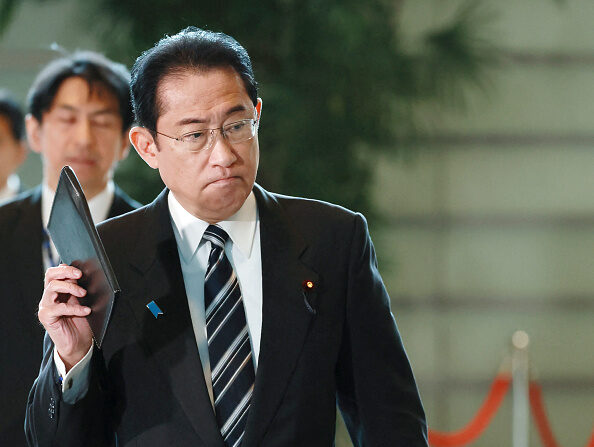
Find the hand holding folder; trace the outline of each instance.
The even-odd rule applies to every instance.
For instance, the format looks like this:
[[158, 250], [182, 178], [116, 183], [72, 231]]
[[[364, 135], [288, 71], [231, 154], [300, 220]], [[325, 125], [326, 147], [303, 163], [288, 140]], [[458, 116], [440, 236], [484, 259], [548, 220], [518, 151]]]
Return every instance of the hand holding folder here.
[[[75, 349], [69, 344], [78, 343], [77, 336], [85, 338], [85, 325], [79, 318], [85, 316], [97, 346], [101, 347], [115, 298], [119, 293], [119, 286], [91, 217], [83, 191], [74, 173], [67, 165], [62, 171], [56, 192], [48, 226], [48, 230], [61, 258], [61, 262], [77, 268], [82, 274], [70, 267], [62, 266], [49, 270], [46, 274], [46, 286], [40, 306], [40, 319], [54, 340], [61, 355], [60, 348], [56, 342], [48, 325], [55, 324], [59, 326], [59, 330], [53, 332], [62, 342], [66, 350]], [[70, 306], [60, 306], [63, 302]], [[69, 329], [76, 333], [68, 334]]]

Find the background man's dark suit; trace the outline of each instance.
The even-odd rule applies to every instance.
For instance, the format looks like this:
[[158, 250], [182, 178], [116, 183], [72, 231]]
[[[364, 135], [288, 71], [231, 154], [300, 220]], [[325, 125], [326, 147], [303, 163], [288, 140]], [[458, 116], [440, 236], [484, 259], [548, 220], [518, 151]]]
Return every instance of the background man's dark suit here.
[[[36, 315], [39, 299], [43, 291], [44, 268], [41, 249], [42, 241], [41, 185], [18, 196], [0, 207], [0, 276], [3, 289], [0, 295], [0, 310], [4, 316], [0, 325], [0, 383], [2, 387], [0, 394], [0, 444], [8, 446], [26, 446], [23, 426], [27, 397], [31, 386], [38, 373], [40, 360], [42, 356], [43, 328], [39, 323]], [[141, 206], [116, 186], [113, 202], [107, 217], [114, 217], [123, 214]]]
[[[256, 185], [254, 190], [259, 208], [263, 286], [262, 334], [255, 388], [242, 447], [332, 446], [334, 441], [335, 406], [337, 399], [356, 445], [396, 447], [426, 446], [426, 429], [424, 415], [410, 367], [389, 309], [389, 300], [376, 267], [375, 255], [363, 217], [333, 205], [270, 194]], [[63, 402], [52, 357], [52, 344], [47, 336], [41, 373], [30, 395], [27, 411], [28, 436], [32, 445], [88, 446], [110, 425], [117, 430], [119, 446], [161, 447], [165, 445], [223, 447], [207, 391], [191, 322], [175, 238], [171, 226], [165, 191], [151, 205], [100, 225], [100, 232], [123, 292], [116, 302], [102, 351], [95, 350], [90, 388], [85, 398], [73, 406]], [[145, 306], [153, 299], [165, 314], [156, 319]], [[316, 286], [312, 292], [304, 292], [303, 281], [312, 280]], [[57, 409], [52, 419], [48, 410], [53, 405]]]

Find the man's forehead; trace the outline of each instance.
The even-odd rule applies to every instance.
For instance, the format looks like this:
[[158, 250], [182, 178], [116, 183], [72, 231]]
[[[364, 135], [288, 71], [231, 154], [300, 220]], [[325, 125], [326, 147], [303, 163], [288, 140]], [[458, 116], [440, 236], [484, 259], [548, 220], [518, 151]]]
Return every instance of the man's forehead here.
[[240, 96], [243, 101], [251, 103], [241, 76], [231, 67], [216, 67], [212, 68], [182, 68], [171, 71], [163, 76], [158, 83], [155, 100], [158, 117], [166, 113], [171, 109], [172, 103], [178, 104], [182, 102], [189, 103], [198, 106], [202, 104], [209, 107], [230, 96]]
[[100, 81], [89, 81], [81, 77], [76, 76], [72, 76], [63, 80], [58, 88], [48, 111], [56, 107], [75, 107], [88, 104], [93, 104], [100, 108], [111, 109], [119, 113], [119, 102], [115, 93], [106, 85]]

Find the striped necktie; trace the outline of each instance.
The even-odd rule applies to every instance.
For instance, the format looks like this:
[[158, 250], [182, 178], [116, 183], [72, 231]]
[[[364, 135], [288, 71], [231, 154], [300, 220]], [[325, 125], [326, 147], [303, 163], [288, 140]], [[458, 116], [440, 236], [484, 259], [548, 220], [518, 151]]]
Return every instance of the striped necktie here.
[[224, 246], [229, 235], [219, 226], [209, 225], [202, 238], [212, 243], [205, 278], [205, 289], [204, 293], [206, 316], [207, 337], [211, 370], [213, 393], [215, 404], [216, 419], [226, 446], [233, 447], [240, 446], [244, 431], [254, 385], [255, 374], [247, 324], [241, 291], [236, 275], [224, 251]]

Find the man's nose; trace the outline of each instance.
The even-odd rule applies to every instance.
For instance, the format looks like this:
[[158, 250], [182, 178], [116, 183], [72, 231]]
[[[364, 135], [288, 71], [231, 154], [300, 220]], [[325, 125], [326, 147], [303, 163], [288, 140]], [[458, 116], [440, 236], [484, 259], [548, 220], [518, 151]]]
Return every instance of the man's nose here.
[[80, 145], [85, 146], [89, 145], [92, 140], [92, 125], [89, 119], [81, 118], [76, 121], [74, 128], [74, 134], [75, 142]]
[[227, 167], [231, 166], [237, 159], [237, 157], [233, 148], [226, 138], [222, 134], [218, 129], [212, 131], [211, 137], [213, 140], [211, 143], [212, 146], [209, 160], [212, 165]]

